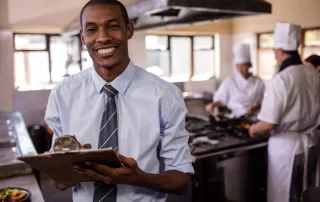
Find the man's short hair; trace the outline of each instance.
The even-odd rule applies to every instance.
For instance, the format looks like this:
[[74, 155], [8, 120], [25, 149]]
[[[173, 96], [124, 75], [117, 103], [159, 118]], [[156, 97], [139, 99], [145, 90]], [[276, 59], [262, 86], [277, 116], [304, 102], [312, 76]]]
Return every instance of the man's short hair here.
[[315, 67], [320, 66], [320, 56], [318, 55], [313, 55], [309, 56], [306, 60], [305, 58], [305, 61], [310, 63]]
[[121, 9], [122, 14], [124, 22], [127, 24], [129, 23], [129, 19], [127, 11], [125, 7], [122, 3], [117, 0], [91, 0], [85, 4], [82, 9], [80, 15], [80, 21], [81, 27], [83, 26], [83, 22], [82, 19], [83, 13], [86, 8], [90, 6], [97, 5], [116, 5], [120, 7]]

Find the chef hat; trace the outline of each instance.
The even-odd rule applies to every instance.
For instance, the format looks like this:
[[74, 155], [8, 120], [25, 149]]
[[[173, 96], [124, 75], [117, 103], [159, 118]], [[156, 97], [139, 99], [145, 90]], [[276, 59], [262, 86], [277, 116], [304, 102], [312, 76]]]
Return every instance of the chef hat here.
[[233, 47], [233, 53], [234, 61], [236, 64], [247, 63], [251, 63], [250, 54], [250, 46], [247, 44], [234, 44]]
[[274, 34], [274, 48], [276, 49], [280, 49], [280, 48], [286, 51], [294, 51], [298, 50], [300, 44], [301, 36], [301, 26], [299, 25], [288, 23], [282, 22], [278, 22], [275, 29]]

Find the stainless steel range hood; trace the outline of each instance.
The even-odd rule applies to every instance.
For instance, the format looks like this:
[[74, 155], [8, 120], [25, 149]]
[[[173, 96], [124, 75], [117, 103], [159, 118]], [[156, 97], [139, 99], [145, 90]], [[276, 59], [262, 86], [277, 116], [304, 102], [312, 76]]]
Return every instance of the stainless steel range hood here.
[[[244, 16], [262, 14], [270, 14], [272, 10], [271, 4], [263, 0], [144, 0], [127, 7], [128, 14], [130, 19], [134, 24], [136, 30], [140, 30], [156, 28], [171, 25], [178, 25], [196, 23]], [[78, 18], [63, 30], [65, 35], [71, 35], [79, 33], [80, 26]]]
[[134, 22], [136, 31], [137, 30], [147, 29], [177, 24], [185, 24], [208, 21], [252, 15], [261, 14], [267, 14], [271, 13], [272, 8], [271, 4], [263, 0], [146, 0], [127, 7], [129, 18]]

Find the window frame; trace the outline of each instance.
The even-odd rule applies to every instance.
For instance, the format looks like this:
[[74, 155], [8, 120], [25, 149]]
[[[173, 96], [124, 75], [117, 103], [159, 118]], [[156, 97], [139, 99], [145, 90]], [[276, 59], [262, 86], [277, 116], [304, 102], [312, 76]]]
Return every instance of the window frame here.
[[[319, 30], [320, 32], [320, 27], [313, 27], [309, 28], [305, 28], [301, 29], [301, 44], [299, 48], [300, 56], [302, 60], [302, 61], [306, 58], [303, 58], [304, 53], [304, 49], [307, 47], [316, 48], [320, 48], [320, 45], [307, 45], [305, 44], [305, 40], [306, 32], [308, 31]], [[272, 50], [272, 48], [267, 48], [261, 47], [260, 40], [260, 36], [264, 34], [272, 34], [275, 32], [271, 31], [267, 31], [269, 32], [264, 32], [256, 33], [257, 47], [257, 65], [258, 75], [260, 75], [261, 71], [260, 73], [261, 69], [259, 64], [260, 58], [260, 51], [263, 50]]]
[[[319, 31], [320, 33], [320, 27], [311, 27], [313, 28], [308, 28], [302, 29], [302, 35], [301, 33], [302, 38], [301, 43], [301, 57], [304, 56], [304, 49], [309, 47], [310, 48], [319, 48], [320, 50], [320, 44], [318, 45], [307, 45], [305, 44], [306, 34], [309, 31]], [[304, 57], [303, 60], [305, 59]]]
[[267, 32], [263, 32], [259, 33], [256, 34], [257, 39], [256, 37], [257, 43], [257, 62], [256, 60], [257, 68], [257, 75], [260, 76], [261, 72], [260, 61], [259, 63], [260, 59], [260, 55], [261, 51], [273, 51], [273, 48], [271, 47], [261, 47], [260, 40], [261, 35], [268, 34], [273, 34], [273, 32], [271, 31]]
[[[20, 33], [16, 32], [18, 33], [13, 33], [13, 41], [14, 53], [19, 52], [47, 52], [48, 54], [48, 58], [49, 76], [50, 80], [49, 81], [49, 85], [57, 84], [54, 82], [52, 80], [52, 66], [51, 51], [50, 47], [51, 45], [50, 41], [51, 37], [60, 37], [63, 35], [56, 33], [49, 33], [51, 34], [45, 33], [26, 33], [24, 32]], [[45, 37], [46, 48], [45, 49], [33, 50], [24, 49], [22, 50], [16, 48], [15, 39], [17, 35], [44, 35]], [[79, 34], [76, 35], [70, 36], [70, 38], [73, 37], [77, 37], [78, 42], [79, 46], [79, 53], [80, 62], [83, 59], [81, 54], [83, 49], [81, 39]], [[80, 71], [82, 71], [82, 62], [81, 62], [79, 64]]]
[[[190, 77], [188, 78], [189, 82], [194, 76], [195, 69], [194, 64], [194, 54], [196, 51], [211, 50], [215, 51], [215, 36], [213, 35], [175, 35], [157, 34], [149, 34], [147, 35], [156, 36], [166, 36], [168, 41], [168, 45], [166, 50], [156, 49], [146, 49], [147, 52], [158, 51], [168, 51], [169, 53], [169, 59], [168, 57], [169, 65], [169, 74], [168, 78], [171, 78], [172, 74], [172, 62], [171, 51], [172, 51], [170, 42], [172, 37], [177, 38], [181, 37], [182, 38], [189, 38], [191, 39], [191, 43], [190, 50], [191, 48], [190, 63], [191, 61]], [[195, 50], [194, 47], [194, 38], [196, 37], [212, 37], [212, 45], [210, 49], [199, 49]]]

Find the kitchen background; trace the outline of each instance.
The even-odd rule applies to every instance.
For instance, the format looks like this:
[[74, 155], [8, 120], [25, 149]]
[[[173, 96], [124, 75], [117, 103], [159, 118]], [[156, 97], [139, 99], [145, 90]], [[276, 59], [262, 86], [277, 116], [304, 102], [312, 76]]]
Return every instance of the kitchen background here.
[[[277, 21], [287, 21], [303, 25], [303, 45], [300, 50], [304, 59], [312, 52], [320, 54], [320, 25], [319, 16], [320, 0], [266, 0], [272, 4], [272, 14], [268, 14], [178, 26], [171, 26], [144, 31], [137, 31], [129, 43], [130, 55], [135, 64], [179, 86], [183, 92], [212, 93], [223, 79], [232, 73], [234, 69], [232, 59], [232, 43], [247, 43], [251, 45], [251, 53], [254, 73], [267, 81], [273, 75], [275, 63], [272, 52], [272, 31]], [[47, 100], [52, 87], [66, 76], [78, 72], [82, 69], [90, 67], [91, 62], [84, 47], [82, 47], [77, 36], [71, 37], [74, 26], [78, 20], [81, 8], [87, 0], [57, 0], [53, 1], [33, 0], [24, 1], [18, 0], [0, 0], [0, 111], [20, 111], [23, 115], [27, 126], [42, 123]], [[131, 0], [121, 1], [128, 5], [136, 2]], [[61, 37], [59, 33], [64, 33]]]

